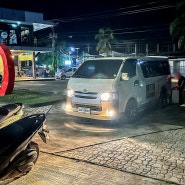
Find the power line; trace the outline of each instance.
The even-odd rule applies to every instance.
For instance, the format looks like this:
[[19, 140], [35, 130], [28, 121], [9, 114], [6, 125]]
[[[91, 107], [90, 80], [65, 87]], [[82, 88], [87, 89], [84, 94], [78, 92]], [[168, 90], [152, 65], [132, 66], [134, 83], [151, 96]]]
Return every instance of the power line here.
[[154, 32], [168, 29], [166, 28], [167, 29], [164, 28], [160, 28], [162, 29], [157, 29], [153, 30], [153, 29], [148, 30], [144, 30], [132, 31], [128, 32], [130, 31], [118, 33], [114, 33], [114, 35], [123, 34], [127, 34], [140, 33], [150, 32]]
[[[159, 10], [172, 8], [176, 6], [178, 6], [176, 5], [180, 3], [173, 3], [175, 4], [171, 4], [155, 6], [147, 8], [142, 8], [133, 10], [123, 11], [122, 11], [123, 9], [123, 8], [118, 10], [122, 12], [119, 12], [115, 13], [116, 12], [109, 14], [102, 14], [101, 12], [100, 16], [98, 13], [93, 16], [92, 15], [92, 14], [87, 15], [85, 16], [71, 17], [63, 19], [64, 20], [58, 19], [53, 20], [55, 21], [64, 22], [81, 21], [95, 19], [100, 19], [105, 18], [118, 16], [131, 15], [135, 14], [148, 12], [151, 11], [155, 11]], [[141, 6], [149, 4], [152, 4], [150, 3], [146, 3], [148, 4], [137, 5], [129, 7], [125, 7], [124, 9], [130, 9], [134, 7]], [[113, 11], [118, 11], [116, 10], [110, 10]]]
[[[153, 30], [155, 29], [142, 30], [130, 31], [122, 32], [112, 33], [115, 35], [129, 34], [140, 33], [153, 32], [165, 30], [169, 29], [167, 28], [159, 28], [161, 29], [157, 29]], [[86, 37], [87, 36], [94, 36], [97, 34], [75, 34], [77, 35], [73, 34], [73, 37], [77, 37], [82, 36]], [[63, 38], [61, 37], [60, 37], [58, 38]]]
[[63, 19], [65, 20], [66, 19], [70, 19], [81, 18], [82, 16], [82, 19], [85, 15], [87, 17], [88, 15], [88, 17], [101, 15], [102, 14], [106, 14], [112, 12], [118, 11], [128, 9], [139, 7], [145, 5], [145, 6], [148, 5], [159, 3], [164, 2], [169, 0], [162, 0], [160, 1], [155, 1], [153, 2], [140, 4], [132, 6], [122, 8], [109, 10], [105, 11], [98, 12], [84, 15], [70, 17]]
[[[132, 30], [135, 29], [135, 30], [139, 29], [143, 29], [142, 30], [146, 28], [147, 29], [155, 29], [157, 27], [169, 27], [169, 24], [161, 24], [159, 25], [153, 25], [149, 26], [151, 25], [146, 26], [134, 27], [120, 28], [111, 29], [111, 31], [114, 33], [117, 31]], [[97, 34], [97, 31], [93, 31], [95, 30], [91, 31], [87, 31], [83, 32], [84, 31], [76, 32], [67, 32], [66, 34], [62, 34], [62, 35], [66, 35], [66, 36], [70, 35], [74, 36], [73, 35], [81, 33], [79, 34], [82, 35], [86, 35], [88, 34], [82, 34], [85, 33], [89, 33], [88, 35], [92, 35]]]

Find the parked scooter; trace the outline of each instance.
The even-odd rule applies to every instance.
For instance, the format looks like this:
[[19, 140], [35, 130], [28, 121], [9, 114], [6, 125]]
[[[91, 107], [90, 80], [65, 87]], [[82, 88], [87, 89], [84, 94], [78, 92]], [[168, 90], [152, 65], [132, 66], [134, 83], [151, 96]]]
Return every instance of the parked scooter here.
[[35, 115], [28, 116], [20, 119], [0, 129], [0, 184], [7, 184], [28, 173], [34, 166], [38, 158], [39, 154], [39, 146], [36, 142], [32, 141], [32, 140], [36, 133], [40, 135], [42, 139], [45, 144], [48, 136], [48, 132], [46, 129], [46, 114], [33, 114]]

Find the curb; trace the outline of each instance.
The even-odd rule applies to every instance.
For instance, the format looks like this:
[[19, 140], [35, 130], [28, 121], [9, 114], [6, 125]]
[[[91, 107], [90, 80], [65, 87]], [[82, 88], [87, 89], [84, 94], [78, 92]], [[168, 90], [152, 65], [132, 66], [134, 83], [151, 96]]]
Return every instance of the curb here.
[[48, 78], [44, 78], [38, 79], [40, 78], [36, 79], [31, 79], [33, 78], [29, 79], [17, 79], [13, 80], [16, 82], [29, 81], [52, 81], [56, 80], [54, 78], [50, 78], [46, 79]]
[[62, 100], [57, 100], [43, 103], [36, 104], [28, 105], [25, 104], [25, 107], [35, 108], [38, 107], [46, 106], [55, 104], [60, 103], [61, 103], [66, 99], [60, 99]]
[[[51, 105], [59, 103], [63, 103], [62, 102], [66, 100], [64, 99], [60, 99], [62, 100], [58, 100], [47, 102], [36, 104], [28, 105], [30, 104], [25, 104], [23, 105], [27, 108], [33, 108], [45, 106]], [[4, 105], [10, 104], [14, 104], [15, 103], [5, 102], [0, 102], [0, 107]]]

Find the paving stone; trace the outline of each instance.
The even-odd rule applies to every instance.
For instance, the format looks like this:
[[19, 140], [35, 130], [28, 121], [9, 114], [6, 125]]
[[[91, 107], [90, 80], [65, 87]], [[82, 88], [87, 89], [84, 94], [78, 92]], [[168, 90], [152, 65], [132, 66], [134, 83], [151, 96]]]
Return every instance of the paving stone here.
[[34, 114], [39, 114], [43, 113], [46, 114], [51, 110], [52, 106], [53, 105], [46, 105], [48, 106], [34, 107], [25, 107], [23, 111], [24, 111], [24, 117], [27, 116]]
[[[173, 183], [183, 184], [185, 176], [185, 167], [181, 168], [185, 163], [185, 156], [184, 147], [176, 148], [176, 146], [184, 146], [185, 140], [185, 129], [177, 129], [179, 130], [167, 131], [150, 134], [144, 136], [140, 136], [127, 138], [111, 141], [107, 143], [102, 143], [98, 145], [93, 145], [82, 148], [60, 153], [61, 156], [69, 157], [74, 158], [74, 152], [75, 154], [75, 159], [85, 159], [85, 161], [122, 171], [126, 171], [130, 173], [135, 173], [139, 175], [143, 175], [150, 178], [158, 178], [159, 180], [170, 181]], [[91, 160], [95, 153], [95, 147], [96, 149], [96, 159]]]

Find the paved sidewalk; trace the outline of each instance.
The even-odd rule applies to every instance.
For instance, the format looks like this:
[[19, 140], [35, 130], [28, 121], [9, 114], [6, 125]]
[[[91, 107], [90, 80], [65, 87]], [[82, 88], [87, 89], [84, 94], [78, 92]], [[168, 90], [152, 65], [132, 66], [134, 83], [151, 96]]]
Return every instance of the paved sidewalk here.
[[167, 182], [146, 177], [113, 169], [97, 165], [95, 165], [85, 162], [73, 160], [49, 154], [45, 154], [41, 153], [38, 160], [36, 165], [30, 173], [9, 184], [12, 185], [178, 185], [174, 183], [169, 183]]
[[37, 163], [33, 170], [28, 174], [9, 184], [12, 185], [56, 185], [185, 185], [185, 163], [184, 140], [185, 129], [177, 129], [175, 130], [167, 131], [128, 138], [124, 138], [107, 142], [79, 148], [63, 152], [49, 153], [41, 152]]
[[56, 153], [61, 156], [98, 165], [129, 173], [136, 174], [140, 176], [147, 177], [160, 180], [165, 182], [166, 181], [173, 182], [179, 184], [185, 184], [185, 129], [176, 129], [178, 130], [173, 130], [154, 133], [133, 137], [120, 139], [103, 143], [72, 150], [69, 151]]

